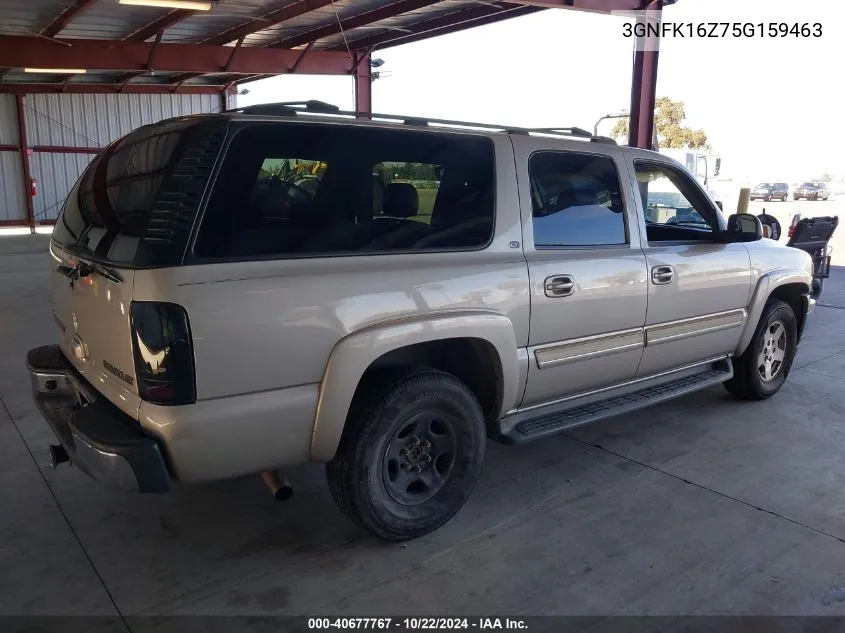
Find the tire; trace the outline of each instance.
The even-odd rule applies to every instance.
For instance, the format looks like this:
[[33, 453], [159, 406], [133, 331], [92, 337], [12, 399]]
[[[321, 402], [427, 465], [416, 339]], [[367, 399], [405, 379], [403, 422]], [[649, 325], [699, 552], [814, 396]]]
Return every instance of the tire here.
[[337, 506], [363, 529], [384, 540], [402, 541], [420, 537], [444, 525], [460, 510], [474, 488], [481, 470], [486, 442], [485, 418], [476, 397], [466, 385], [453, 375], [433, 369], [416, 369], [400, 374], [384, 375], [363, 387], [354, 400], [336, 454], [326, 467], [330, 491]]
[[824, 280], [820, 278], [818, 279], [813, 279], [811, 289], [811, 297], [814, 299], [818, 299], [822, 292], [824, 284]]
[[[778, 299], [770, 299], [766, 305], [753, 337], [746, 351], [740, 356], [733, 359], [734, 376], [724, 384], [728, 392], [741, 399], [750, 400], [763, 400], [772, 396], [780, 390], [790, 371], [797, 347], [797, 323], [795, 314], [788, 304]], [[769, 379], [764, 379], [761, 367], [766, 366], [770, 374]], [[764, 359], [775, 359], [774, 362], [765, 363]]]

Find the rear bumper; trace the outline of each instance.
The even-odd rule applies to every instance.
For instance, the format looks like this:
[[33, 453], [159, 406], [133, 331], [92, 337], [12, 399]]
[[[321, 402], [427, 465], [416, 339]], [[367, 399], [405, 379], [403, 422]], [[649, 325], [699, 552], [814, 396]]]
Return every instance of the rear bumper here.
[[90, 476], [110, 486], [129, 491], [144, 492], [165, 492], [170, 489], [171, 479], [161, 450], [155, 439], [145, 434], [137, 423], [97, 394], [64, 356], [57, 345], [34, 348], [27, 353], [27, 365], [31, 377], [33, 396], [36, 404], [73, 463]]

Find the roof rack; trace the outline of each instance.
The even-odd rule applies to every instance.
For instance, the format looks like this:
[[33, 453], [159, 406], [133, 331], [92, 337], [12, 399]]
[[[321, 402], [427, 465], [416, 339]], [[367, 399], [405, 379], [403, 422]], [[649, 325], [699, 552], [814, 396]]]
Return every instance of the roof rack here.
[[340, 109], [338, 106], [325, 102], [317, 100], [306, 100], [308, 101], [278, 102], [263, 104], [259, 104], [224, 110], [226, 113], [237, 112], [248, 114], [271, 115], [294, 115], [300, 111], [322, 113], [339, 113]]
[[526, 135], [537, 134], [561, 137], [581, 138], [600, 143], [616, 144], [616, 141], [608, 137], [595, 136], [585, 129], [574, 127], [556, 127], [532, 128], [434, 118], [378, 113], [369, 113], [341, 110], [338, 106], [317, 100], [308, 101], [269, 103], [230, 109], [223, 111], [228, 113], [235, 112], [246, 114], [277, 116], [296, 116], [301, 113], [330, 115], [349, 118], [361, 118], [397, 122], [404, 125], [426, 127], [433, 125], [437, 126], [496, 131], [509, 134], [522, 134]]

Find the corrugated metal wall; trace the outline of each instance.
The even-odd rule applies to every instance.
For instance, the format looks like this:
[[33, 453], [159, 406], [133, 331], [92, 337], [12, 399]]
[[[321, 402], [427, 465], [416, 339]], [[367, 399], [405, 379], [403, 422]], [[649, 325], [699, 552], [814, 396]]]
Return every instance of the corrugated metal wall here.
[[[179, 115], [220, 111], [221, 99], [219, 95], [204, 95], [74, 94], [70, 95], [39, 94], [27, 96], [25, 113], [29, 146], [102, 147], [140, 126]], [[38, 182], [39, 192], [34, 201], [36, 221], [56, 220], [66, 195], [95, 154], [46, 153], [37, 152], [32, 155], [31, 172]]]
[[[25, 97], [25, 117], [29, 147], [46, 146], [100, 148], [141, 125], [180, 115], [219, 111], [222, 105], [220, 95], [211, 95], [67, 94], [32, 94]], [[55, 219], [68, 192], [92, 158], [94, 153], [33, 152], [30, 158], [30, 174], [37, 180], [38, 192], [33, 201], [36, 221], [41, 222]], [[26, 222], [26, 195], [19, 152], [0, 152], [0, 221], [7, 220]], [[0, 94], [0, 144], [18, 145], [17, 108], [14, 95]]]
[[36, 221], [40, 221], [56, 219], [69, 192], [85, 168], [93, 158], [94, 154], [74, 154], [34, 152], [30, 159], [30, 172], [37, 181], [38, 193], [33, 199]]
[[[15, 221], [26, 221], [26, 202], [24, 197], [23, 174], [19, 151], [0, 151], [0, 223]], [[19, 138], [16, 97], [10, 94], [0, 94], [0, 145], [19, 145]]]
[[220, 95], [205, 95], [79, 94], [34, 94], [26, 97], [26, 120], [29, 146], [45, 145], [83, 147], [103, 147], [115, 139], [142, 125], [179, 115], [219, 111], [221, 104]]
[[25, 222], [27, 217], [26, 200], [24, 196], [23, 171], [19, 152], [10, 152], [2, 151], [0, 155], [0, 223], [14, 221]]
[[19, 137], [19, 129], [17, 115], [17, 106], [15, 96], [11, 94], [0, 94], [0, 145], [18, 145]]

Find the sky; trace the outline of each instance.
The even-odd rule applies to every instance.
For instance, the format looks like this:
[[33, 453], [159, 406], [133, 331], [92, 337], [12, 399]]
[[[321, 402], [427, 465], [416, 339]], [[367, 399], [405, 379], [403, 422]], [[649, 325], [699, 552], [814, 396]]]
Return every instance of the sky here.
[[[688, 125], [706, 130], [713, 152], [722, 157], [722, 174], [740, 180], [782, 180], [790, 183], [819, 177], [826, 172], [845, 178], [843, 107], [841, 96], [845, 90], [845, 3], [838, 0], [680, 0], [664, 10], [663, 22], [692, 23], [728, 22], [822, 24], [822, 37], [787, 37], [665, 38], [661, 40], [657, 93], [685, 103]], [[562, 9], [556, 9], [374, 53], [383, 60], [382, 75], [373, 85], [373, 110], [382, 112], [527, 126], [576, 126], [591, 129], [600, 115], [629, 108], [634, 41], [622, 33], [629, 18]], [[283, 76], [243, 85], [250, 93], [239, 97], [240, 105], [277, 101], [319, 99], [352, 109], [353, 81], [347, 77]], [[609, 133], [613, 122], [606, 122], [599, 133]]]

